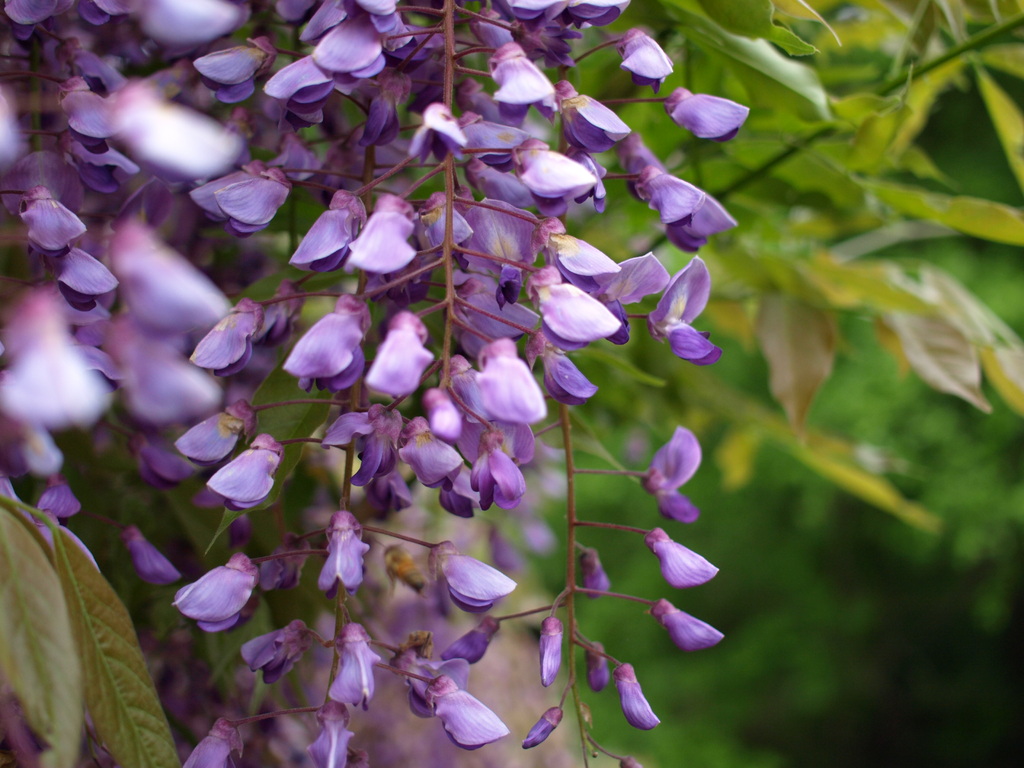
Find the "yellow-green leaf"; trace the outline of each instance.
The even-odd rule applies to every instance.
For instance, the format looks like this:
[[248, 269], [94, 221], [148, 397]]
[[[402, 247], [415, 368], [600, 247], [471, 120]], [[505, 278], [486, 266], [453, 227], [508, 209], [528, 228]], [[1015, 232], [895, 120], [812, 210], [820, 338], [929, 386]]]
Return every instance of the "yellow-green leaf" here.
[[769, 365], [769, 384], [772, 395], [784, 408], [793, 430], [801, 433], [810, 406], [819, 388], [831, 373], [835, 353], [836, 335], [833, 318], [829, 314], [782, 294], [772, 294], [762, 298], [756, 325], [758, 339]]
[[0, 507], [0, 615], [4, 623], [0, 631], [0, 675], [9, 685], [20, 701], [27, 723], [49, 747], [42, 755], [43, 764], [49, 768], [71, 768], [78, 760], [84, 714], [82, 700], [82, 677], [61, 584], [46, 554], [36, 539], [14, 515], [19, 513]]
[[130, 615], [118, 596], [84, 553], [54, 525], [55, 564], [67, 601], [76, 644], [84, 675], [86, 702], [95, 731], [120, 768], [181, 768], [166, 718], [144, 660]]
[[687, 38], [709, 53], [722, 57], [728, 61], [730, 70], [743, 84], [752, 103], [761, 107], [787, 111], [807, 121], [828, 120], [831, 115], [828, 97], [815, 71], [806, 65], [788, 58], [765, 40], [753, 40], [727, 31], [698, 12], [692, 12], [694, 0], [665, 0], [677, 9], [675, 13], [681, 19]]
[[981, 372], [977, 352], [974, 346], [961, 330], [943, 317], [897, 313], [887, 317], [886, 322], [899, 338], [903, 353], [912, 368], [926, 384], [939, 391], [958, 396], [983, 411], [989, 412], [991, 407], [980, 390]]
[[816, 48], [801, 39], [788, 29], [774, 23], [774, 7], [770, 0], [699, 0], [700, 5], [709, 17], [729, 32], [752, 38], [763, 38], [777, 44], [792, 55], [808, 55], [816, 52]]
[[1020, 187], [1024, 191], [1024, 117], [1017, 105], [984, 69], [977, 67], [977, 74], [981, 93], [992, 121], [1000, 140], [1009, 165], [1016, 178]]
[[921, 505], [906, 499], [888, 480], [873, 474], [856, 465], [809, 446], [803, 446], [795, 450], [795, 454], [802, 462], [833, 482], [858, 497], [894, 515], [903, 521], [920, 529], [934, 533], [942, 529], [942, 521]]
[[1002, 71], [1013, 76], [1024, 79], [1024, 44], [1016, 43], [988, 46], [981, 51], [980, 56], [985, 65]]
[[753, 475], [754, 459], [762, 441], [758, 433], [750, 429], [733, 428], [728, 431], [716, 448], [714, 455], [715, 462], [722, 475], [722, 486], [725, 491], [732, 491], [741, 488], [749, 482]]
[[861, 180], [861, 184], [878, 198], [898, 211], [909, 216], [936, 221], [961, 232], [983, 239], [1015, 245], [1024, 245], [1024, 213], [1021, 209], [987, 200], [963, 196], [951, 196], [928, 192], [916, 187], [872, 180]]
[[1024, 348], [1019, 347], [1001, 346], [982, 348], [980, 354], [984, 372], [988, 380], [1008, 406], [1019, 415], [1024, 416]]

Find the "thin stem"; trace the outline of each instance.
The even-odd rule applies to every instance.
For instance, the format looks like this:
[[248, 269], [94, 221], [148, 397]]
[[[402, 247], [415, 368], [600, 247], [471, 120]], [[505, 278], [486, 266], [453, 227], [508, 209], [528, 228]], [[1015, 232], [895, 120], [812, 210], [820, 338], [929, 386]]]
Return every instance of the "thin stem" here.
[[307, 398], [300, 398], [291, 400], [266, 403], [252, 406], [254, 412], [258, 412], [274, 408], [291, 405], [307, 404], [338, 405], [335, 401], [331, 400]]
[[494, 617], [497, 622], [500, 622], [532, 615], [555, 609], [559, 606], [560, 601], [556, 600], [554, 603], [536, 608], [498, 617]]
[[618, 44], [621, 38], [616, 37], [597, 45], [575, 57], [575, 61], [577, 64], [584, 59], [598, 51]]
[[[578, 590], [576, 570], [577, 564], [575, 553], [576, 545], [577, 516], [575, 490], [575, 478], [573, 448], [570, 414], [567, 405], [559, 403], [559, 419], [561, 423], [566, 466], [566, 520], [567, 536], [565, 570], [565, 587], [567, 591], [565, 601], [566, 617], [571, 639], [575, 636], [577, 629], [575, 598]], [[577, 643], [570, 641], [568, 645], [568, 685], [572, 690], [574, 706], [576, 712], [585, 767], [590, 764], [585, 747], [587, 731], [585, 713], [576, 675], [577, 665]]]
[[523, 212], [519, 212], [507, 209], [480, 201], [460, 197], [455, 199], [455, 203], [464, 205], [477, 207], [497, 212], [498, 213], [515, 217], [533, 224], [537, 224], [539, 220], [536, 216]]
[[456, 303], [460, 306], [478, 313], [498, 322], [500, 322], [524, 334], [530, 334], [535, 330], [514, 322], [506, 318], [478, 307], [461, 298], [456, 297]]
[[279, 559], [286, 559], [290, 557], [302, 555], [329, 555], [328, 549], [306, 549], [304, 550], [291, 550], [279, 553], [253, 558], [249, 560], [254, 564], [258, 564]]
[[[380, 176], [364, 183], [365, 184], [353, 193], [356, 197], [363, 197], [379, 184], [401, 172], [410, 164], [414, 162], [414, 158], [408, 157]], [[374, 167], [374, 162], [372, 158], [366, 165], [371, 175]], [[373, 145], [366, 148], [368, 152], [374, 149]], [[367, 205], [367, 210], [371, 207]]]
[[410, 536], [374, 526], [364, 524], [362, 527], [363, 531], [400, 539], [412, 543], [414, 543], [429, 549], [433, 549], [438, 544], [429, 542]]
[[642, 528], [618, 524], [594, 521], [577, 520], [574, 524], [579, 527], [587, 527], [602, 528], [645, 535], [649, 533], [651, 529], [646, 529]]
[[518, 25], [504, 22], [500, 20], [490, 18], [481, 14], [461, 7], [457, 12], [462, 15], [504, 29], [511, 31], [516, 31], [519, 29]]
[[122, 530], [128, 526], [104, 515], [92, 512], [85, 509], [79, 510], [82, 514]]
[[[445, 320], [443, 329], [441, 383], [442, 387], [449, 388], [451, 381], [451, 360], [453, 343], [454, 303], [456, 297], [454, 277], [455, 268], [454, 245], [454, 209], [456, 197], [456, 179], [453, 155], [447, 154], [443, 162], [445, 191], [444, 232], [442, 247], [442, 257], [445, 275]], [[455, 15], [457, 11], [455, 0], [445, 0], [443, 8], [444, 14], [443, 20], [445, 53], [443, 96], [445, 106], [450, 110], [454, 101], [455, 59]]]
[[384, 669], [393, 673], [421, 681], [430, 684], [434, 678], [427, 677], [420, 675], [380, 662], [379, 662], [374, 665], [379, 668]]
[[574, 471], [578, 474], [609, 475], [613, 475], [639, 477], [645, 477], [647, 473], [642, 471], [630, 470], [601, 469], [591, 468], [578, 468]]
[[227, 720], [232, 726], [237, 727], [247, 724], [277, 717], [295, 714], [316, 712], [320, 707], [308, 706], [310, 707], [300, 707], [259, 714], [234, 720]]
[[577, 587], [576, 591], [597, 597], [610, 597], [622, 599], [640, 603], [649, 606], [653, 606], [656, 601], [646, 599], [621, 593], [612, 592], [608, 591], [591, 589], [582, 587]]

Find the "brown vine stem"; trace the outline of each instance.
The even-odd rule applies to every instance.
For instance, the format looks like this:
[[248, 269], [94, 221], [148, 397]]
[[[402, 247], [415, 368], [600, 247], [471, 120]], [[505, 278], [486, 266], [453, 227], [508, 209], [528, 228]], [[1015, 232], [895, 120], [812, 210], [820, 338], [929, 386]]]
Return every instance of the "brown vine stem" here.
[[[445, 313], [443, 337], [441, 378], [440, 385], [443, 390], [451, 387], [451, 354], [453, 339], [455, 291], [454, 274], [454, 211], [456, 188], [456, 181], [454, 157], [450, 153], [445, 156], [443, 165], [445, 196], [444, 229], [442, 248], [442, 256], [445, 274]], [[455, 15], [457, 10], [455, 0], [444, 0], [442, 21], [445, 51], [443, 97], [445, 106], [450, 110], [454, 102], [455, 63]]]
[[566, 591], [564, 603], [566, 610], [566, 618], [569, 629], [568, 657], [568, 686], [572, 692], [580, 735], [584, 766], [589, 766], [589, 759], [586, 748], [587, 740], [586, 718], [576, 675], [577, 657], [575, 600], [577, 591], [576, 558], [576, 535], [577, 525], [575, 500], [575, 476], [571, 424], [568, 405], [559, 403], [559, 420], [561, 424], [566, 466], [566, 499], [567, 531], [565, 581]]

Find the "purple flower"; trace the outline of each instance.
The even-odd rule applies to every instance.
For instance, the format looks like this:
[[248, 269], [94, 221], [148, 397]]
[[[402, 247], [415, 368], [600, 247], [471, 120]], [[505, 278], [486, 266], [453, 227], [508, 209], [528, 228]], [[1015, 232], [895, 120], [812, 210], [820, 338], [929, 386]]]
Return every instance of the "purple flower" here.
[[360, 454], [360, 468], [351, 481], [358, 486], [365, 486], [371, 479], [389, 474], [394, 468], [397, 457], [397, 442], [402, 429], [402, 417], [397, 411], [389, 410], [378, 404], [372, 404], [368, 412], [355, 412], [343, 414], [328, 428], [321, 443], [326, 446], [342, 446], [351, 443], [356, 436], [365, 436]]
[[700, 650], [714, 646], [723, 639], [723, 634], [713, 627], [698, 619], [680, 610], [664, 599], [660, 599], [652, 607], [650, 613], [667, 630], [673, 642], [681, 649], [687, 651], [693, 651]]
[[374, 665], [381, 661], [381, 657], [372, 651], [369, 646], [370, 637], [360, 624], [350, 623], [343, 627], [337, 643], [340, 654], [340, 666], [328, 693], [329, 697], [336, 701], [361, 706], [365, 710], [373, 696], [375, 687], [373, 673]]
[[333, 392], [345, 388], [339, 385], [348, 378], [349, 369], [358, 363], [359, 370], [345, 386], [350, 386], [362, 371], [363, 358], [359, 346], [370, 322], [369, 312], [365, 304], [359, 299], [348, 294], [338, 297], [334, 311], [317, 321], [296, 344], [285, 361], [283, 368], [289, 373], [300, 378], [300, 386], [304, 380], [309, 387], [315, 379]]
[[666, 226], [666, 233], [670, 241], [682, 250], [690, 252], [694, 252], [707, 243], [708, 237], [735, 227], [737, 222], [716, 199], [708, 194], [704, 203], [693, 215], [689, 222]]
[[240, 651], [242, 657], [252, 671], [262, 670], [264, 683], [271, 684], [287, 673], [301, 656], [311, 645], [311, 640], [304, 621], [294, 620], [284, 628], [253, 638], [242, 645]]
[[479, 356], [483, 369], [478, 379], [483, 404], [488, 414], [497, 419], [508, 422], [531, 424], [543, 420], [548, 414], [543, 394], [525, 362], [518, 357], [515, 343], [507, 338], [500, 338], [484, 347]]
[[264, 91], [268, 96], [285, 102], [286, 120], [294, 127], [299, 128], [322, 122], [323, 118], [322, 107], [328, 96], [334, 91], [334, 81], [330, 73], [317, 65], [312, 56], [305, 56], [284, 67], [272, 76], [264, 85]]
[[629, 0], [573, 0], [566, 9], [565, 13], [578, 28], [585, 25], [598, 26], [603, 26], [611, 23], [617, 19], [629, 4]]
[[411, 81], [407, 75], [394, 69], [384, 69], [376, 78], [378, 93], [371, 99], [366, 122], [359, 140], [359, 146], [365, 147], [370, 145], [383, 146], [391, 144], [397, 137], [400, 126], [397, 107], [408, 99], [411, 87]]
[[583, 165], [557, 152], [550, 150], [546, 144], [534, 138], [523, 143], [514, 153], [520, 181], [529, 189], [539, 210], [546, 216], [557, 217], [563, 215], [568, 209], [567, 200], [586, 195], [598, 182], [597, 177]]
[[248, 509], [261, 503], [269, 496], [274, 484], [274, 475], [283, 455], [283, 447], [267, 433], [256, 436], [249, 448], [214, 474], [207, 482], [207, 487], [225, 498], [225, 506], [232, 510]]
[[664, 108], [674, 122], [701, 138], [706, 138], [721, 142], [729, 140], [735, 136], [749, 114], [748, 108], [725, 98], [704, 94], [695, 94], [684, 88], [678, 88], [665, 99]]
[[181, 255], [167, 246], [145, 225], [130, 220], [119, 227], [112, 238], [110, 252], [113, 269], [121, 282], [121, 295], [134, 319], [147, 330], [160, 334], [173, 334], [211, 326], [228, 314], [231, 305], [217, 286]]
[[[586, 548], [580, 552], [579, 561], [581, 575], [584, 588], [605, 592], [611, 589], [610, 580], [601, 563], [596, 549]], [[587, 597], [596, 598], [601, 595], [588, 595]]]
[[431, 103], [423, 112], [423, 122], [416, 130], [410, 142], [408, 154], [412, 157], [419, 157], [421, 162], [425, 162], [432, 151], [436, 160], [441, 161], [450, 153], [460, 160], [462, 156], [460, 149], [467, 145], [467, 138], [453, 117], [449, 108], [440, 103]]
[[232, 768], [234, 763], [229, 754], [233, 751], [241, 755], [242, 751], [242, 743], [237, 728], [224, 718], [217, 720], [208, 735], [201, 740], [184, 763], [183, 768]]
[[598, 276], [600, 298], [607, 303], [632, 304], [640, 301], [646, 296], [663, 291], [668, 284], [670, 279], [667, 271], [660, 261], [653, 253], [629, 259], [619, 264], [620, 269], [616, 274]]
[[35, 186], [22, 194], [19, 211], [21, 219], [26, 224], [29, 243], [38, 250], [48, 254], [58, 255], [67, 251], [72, 241], [76, 240], [86, 232], [86, 227], [81, 220], [58, 200], [54, 199], [49, 189], [44, 186]]
[[483, 618], [479, 624], [470, 631], [456, 640], [441, 654], [441, 658], [446, 661], [456, 658], [461, 658], [472, 664], [478, 662], [484, 655], [492, 639], [499, 629], [499, 622], [489, 615]]
[[169, 46], [187, 48], [212, 41], [236, 28], [245, 18], [242, 8], [226, 0], [190, 0], [184, 3], [179, 0], [149, 0], [137, 7], [143, 31], [159, 42]]
[[551, 82], [530, 60], [518, 43], [509, 42], [497, 49], [489, 61], [490, 72], [500, 88], [494, 93], [494, 98], [499, 104], [502, 115], [509, 124], [518, 125], [522, 123], [531, 104], [547, 119], [552, 119], [555, 105], [555, 89]]
[[163, 99], [154, 86], [146, 83], [132, 83], [119, 90], [114, 98], [111, 111], [118, 138], [125, 142], [134, 160], [147, 164], [170, 180], [188, 181], [210, 177], [222, 173], [236, 161], [243, 147], [241, 139], [211, 118]]
[[541, 682], [544, 687], [550, 686], [556, 678], [561, 665], [563, 629], [562, 623], [557, 617], [549, 616], [542, 621], [541, 634], [539, 645]]
[[304, 553], [306, 547], [298, 538], [296, 534], [287, 532], [282, 543], [272, 551], [276, 558], [260, 563], [260, 587], [265, 591], [276, 589], [292, 589], [298, 585], [301, 571], [307, 557]]
[[396, 195], [382, 194], [377, 200], [374, 209], [361, 233], [351, 244], [349, 257], [345, 267], [347, 271], [358, 269], [380, 274], [391, 273], [408, 265], [415, 255], [415, 249], [407, 242], [414, 229], [413, 217], [414, 211], [412, 205]]
[[[101, 84], [92, 84], [86, 77], [74, 76], [60, 84], [59, 98], [61, 107], [68, 119], [69, 136], [91, 152], [100, 153], [107, 151], [106, 139], [114, 135], [115, 131], [111, 118], [110, 103], [101, 94], [93, 91], [105, 91]], [[113, 0], [113, 4], [122, 3], [126, 0]], [[111, 0], [99, 0], [106, 3]]]
[[592, 341], [612, 335], [620, 329], [621, 321], [600, 302], [575, 286], [564, 282], [555, 267], [546, 267], [532, 274], [528, 282], [527, 292], [540, 306], [545, 336], [554, 344], [564, 349], [577, 349]]
[[364, 566], [363, 561], [364, 556], [369, 549], [369, 545], [362, 541], [362, 527], [354, 516], [348, 511], [341, 510], [334, 513], [326, 530], [328, 554], [318, 579], [318, 586], [330, 599], [335, 596], [339, 584], [343, 585], [349, 594], [354, 594], [362, 583]]
[[39, 510], [49, 512], [59, 519], [65, 519], [78, 513], [81, 509], [81, 504], [62, 475], [53, 475], [47, 479], [47, 487], [40, 496], [36, 506]]
[[458, 439], [462, 428], [462, 419], [451, 399], [442, 389], [432, 388], [426, 391], [422, 398], [422, 406], [427, 413], [431, 432], [437, 437], [448, 442], [453, 442]]
[[97, 298], [111, 291], [118, 286], [118, 281], [104, 265], [87, 252], [73, 246], [64, 256], [55, 257], [49, 260], [58, 282], [58, 288], [65, 299], [73, 308], [83, 311], [89, 311], [96, 306]]
[[128, 550], [135, 571], [142, 580], [154, 584], [163, 585], [172, 583], [181, 578], [181, 574], [168, 559], [147, 540], [136, 526], [130, 524], [121, 532], [121, 537]]
[[664, 517], [687, 523], [695, 521], [700, 511], [684, 496], [678, 493], [678, 488], [687, 482], [695, 473], [701, 462], [701, 451], [699, 443], [691, 431], [682, 427], [677, 427], [671, 440], [656, 452], [643, 482], [644, 489], [656, 497], [659, 511]]
[[466, 111], [458, 121], [467, 139], [468, 146], [473, 147], [486, 148], [490, 151], [475, 153], [474, 156], [487, 165], [503, 171], [512, 170], [512, 151], [532, 136], [528, 132], [511, 126], [486, 120], [474, 112]]
[[321, 214], [306, 234], [288, 263], [301, 268], [321, 272], [331, 271], [337, 268], [349, 253], [349, 246], [360, 228], [366, 221], [366, 212], [361, 201], [346, 190], [338, 190], [333, 196], [328, 210]]
[[471, 487], [480, 494], [480, 509], [488, 509], [494, 503], [504, 509], [514, 509], [526, 490], [525, 480], [520, 469], [504, 450], [505, 437], [501, 431], [489, 430], [480, 437], [479, 444], [480, 448], [471, 471]]
[[360, 78], [372, 77], [383, 69], [385, 62], [380, 34], [374, 25], [370, 15], [360, 14], [348, 18], [331, 29], [320, 41], [311, 56], [318, 66], [332, 73], [348, 73]]
[[651, 209], [657, 211], [663, 224], [680, 226], [690, 224], [695, 213], [706, 201], [706, 194], [692, 184], [674, 177], [655, 166], [646, 166], [639, 174], [635, 187], [640, 199], [646, 201]]
[[231, 405], [223, 412], [215, 415], [197, 424], [175, 441], [175, 447], [195, 464], [206, 466], [217, 464], [229, 455], [234, 449], [241, 434], [254, 432], [256, 425], [256, 416], [250, 405], [243, 400]]
[[563, 122], [563, 129], [566, 139], [571, 145], [591, 153], [606, 151], [631, 132], [630, 128], [611, 110], [593, 98], [578, 93], [568, 81], [563, 80], [554, 85]]
[[259, 574], [257, 567], [242, 553], [234, 553], [225, 566], [218, 566], [207, 573], [198, 580], [179, 589], [172, 604], [184, 615], [197, 621], [200, 628], [208, 632], [220, 631], [232, 627], [239, 620], [241, 611], [248, 601], [257, 583]]
[[194, 469], [190, 464], [168, 448], [162, 440], [146, 439], [137, 450], [138, 469], [140, 477], [147, 483], [160, 490], [167, 490], [173, 488], [192, 475]]
[[254, 93], [256, 75], [269, 71], [276, 57], [276, 50], [268, 38], [261, 36], [251, 40], [252, 45], [240, 46], [214, 52], [193, 60], [193, 65], [201, 75], [205, 85], [215, 91], [217, 99], [224, 103], [236, 103], [244, 100]]
[[488, 708], [461, 687], [448, 675], [440, 675], [427, 686], [425, 700], [433, 711], [441, 720], [447, 734], [452, 742], [458, 746], [468, 750], [473, 750], [508, 735], [509, 731], [502, 721]]
[[210, 217], [217, 221], [226, 221], [225, 228], [237, 237], [246, 237], [267, 227], [277, 211], [287, 198], [292, 186], [290, 181], [280, 169], [267, 166], [259, 160], [243, 166], [243, 170], [209, 182], [192, 190], [189, 195], [195, 203], [204, 209]]
[[7, 328], [7, 353], [12, 359], [0, 383], [0, 408], [14, 419], [48, 429], [61, 429], [71, 426], [90, 426], [107, 408], [110, 389], [103, 377], [89, 365], [70, 335], [56, 293], [46, 289], [35, 289], [18, 305]]
[[454, 603], [464, 610], [475, 613], [487, 612], [495, 602], [511, 593], [516, 588], [516, 582], [490, 566], [469, 556], [460, 553], [449, 540], [435, 546], [431, 552], [431, 571], [443, 575], [448, 591]]
[[421, 320], [412, 312], [402, 311], [389, 320], [387, 336], [377, 349], [377, 353], [365, 379], [365, 383], [374, 390], [396, 397], [403, 397], [415, 391], [426, 368], [434, 359], [434, 355], [423, 347], [427, 337], [427, 329]]
[[595, 692], [601, 692], [610, 681], [610, 676], [607, 656], [604, 655], [604, 649], [602, 644], [594, 641], [592, 650], [588, 648], [585, 654], [585, 659], [587, 671], [587, 679], [589, 687]]
[[710, 275], [702, 259], [695, 256], [686, 267], [675, 275], [653, 312], [648, 317], [648, 328], [655, 339], [661, 340], [668, 339], [674, 354], [697, 365], [707, 365], [716, 362], [721, 357], [721, 349], [708, 340], [708, 334], [696, 331], [690, 324], [704, 309], [710, 294]]
[[210, 369], [217, 375], [222, 376], [232, 375], [243, 369], [251, 357], [253, 338], [262, 331], [264, 316], [263, 306], [248, 298], [242, 298], [227, 316], [216, 324], [196, 347], [190, 359], [198, 366]]
[[316, 717], [322, 729], [315, 740], [307, 749], [315, 768], [344, 768], [351, 765], [348, 761], [348, 744], [354, 734], [347, 729], [349, 715], [346, 707], [337, 701], [329, 700], [317, 711]]
[[617, 48], [623, 60], [620, 68], [629, 72], [635, 85], [650, 85], [656, 93], [665, 78], [673, 72], [673, 66], [671, 60], [656, 42], [640, 29], [632, 29], [620, 38]]
[[552, 707], [545, 711], [539, 720], [530, 730], [526, 738], [522, 743], [523, 749], [530, 749], [544, 742], [560, 723], [563, 717], [563, 712], [561, 708], [557, 707]]
[[206, 416], [217, 409], [222, 399], [221, 390], [210, 376], [189, 363], [172, 344], [144, 336], [131, 322], [124, 321], [116, 323], [108, 335], [108, 348], [122, 374], [122, 387], [127, 407], [134, 417], [148, 424], [162, 426]]
[[661, 528], [655, 528], [645, 535], [644, 541], [650, 550], [658, 557], [663, 577], [672, 587], [685, 588], [699, 585], [708, 581], [717, 574], [718, 569], [697, 553], [672, 540]]
[[601, 251], [587, 242], [566, 234], [564, 224], [557, 219], [545, 219], [537, 229], [534, 235], [534, 244], [541, 245], [549, 264], [555, 265], [566, 281], [588, 293], [595, 292], [602, 280], [608, 281], [621, 270], [620, 266]]
[[632, 665], [627, 663], [617, 667], [612, 674], [620, 696], [620, 701], [624, 715], [628, 723], [634, 727], [643, 730], [650, 730], [657, 726], [660, 722], [645, 698], [638, 682]]
[[464, 464], [462, 456], [449, 444], [438, 439], [431, 433], [427, 421], [421, 417], [414, 417], [403, 429], [401, 435], [402, 446], [399, 450], [399, 456], [413, 471], [417, 478], [424, 486], [432, 488], [440, 486], [450, 487]]

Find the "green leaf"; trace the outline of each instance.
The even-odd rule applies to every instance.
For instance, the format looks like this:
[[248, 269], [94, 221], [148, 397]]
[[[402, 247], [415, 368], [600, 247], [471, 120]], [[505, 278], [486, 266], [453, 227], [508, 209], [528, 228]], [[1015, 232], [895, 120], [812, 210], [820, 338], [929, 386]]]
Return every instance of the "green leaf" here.
[[643, 371], [628, 360], [598, 347], [590, 346], [574, 354], [583, 359], [591, 359], [614, 368], [638, 382], [652, 387], [664, 387], [667, 382], [663, 379]]
[[1024, 190], [1024, 117], [1017, 105], [983, 68], [977, 67], [977, 75], [981, 93], [994, 126], [998, 135], [1009, 165], [1016, 178], [1021, 189]]
[[[252, 400], [253, 406], [299, 399], [323, 399], [323, 405], [305, 403], [284, 405], [259, 412], [258, 416], [259, 432], [272, 434], [276, 440], [280, 440], [311, 436], [327, 417], [331, 392], [308, 394], [299, 388], [297, 378], [286, 372], [280, 366], [273, 371], [258, 389]], [[299, 461], [304, 446], [300, 444], [287, 445], [275, 475], [274, 485], [267, 499], [251, 509], [262, 509], [274, 503], [280, 494], [283, 484]], [[249, 510], [225, 510], [213, 539], [218, 538], [234, 520], [246, 514]]]
[[908, 500], [886, 479], [873, 474], [854, 464], [811, 446], [802, 446], [794, 450], [794, 455], [815, 471], [856, 496], [894, 515], [903, 521], [922, 530], [934, 533], [942, 529], [942, 521], [920, 504]]
[[725, 59], [730, 69], [743, 83], [751, 102], [758, 106], [773, 110], [786, 110], [807, 121], [829, 120], [831, 115], [828, 97], [815, 71], [809, 67], [786, 57], [765, 40], [753, 40], [728, 32], [699, 13], [691, 12], [692, 4], [689, 0], [664, 0], [677, 9], [685, 36], [706, 51]]
[[980, 56], [983, 63], [991, 68], [999, 70], [1016, 77], [1024, 79], [1024, 44], [1016, 43], [988, 46], [981, 51]]
[[96, 734], [121, 768], [181, 768], [166, 718], [144, 660], [130, 615], [118, 596], [84, 553], [56, 526], [50, 526], [54, 536], [55, 565], [67, 599], [75, 641], [84, 674], [86, 702]]
[[980, 355], [984, 374], [1006, 404], [1020, 416], [1024, 416], [1024, 348], [1017, 346], [982, 347]]
[[985, 412], [991, 412], [991, 407], [980, 391], [981, 372], [977, 352], [974, 346], [959, 328], [943, 317], [914, 315], [900, 313], [887, 316], [886, 323], [897, 335], [907, 362], [926, 384], [939, 391], [958, 396]]
[[758, 339], [769, 365], [769, 384], [772, 395], [784, 408], [790, 423], [795, 431], [802, 432], [808, 411], [818, 389], [831, 373], [835, 354], [836, 332], [831, 315], [781, 294], [772, 294], [762, 297], [756, 325]]
[[909, 216], [936, 221], [958, 231], [983, 239], [1015, 245], [1024, 245], [1024, 212], [1017, 208], [984, 199], [962, 196], [951, 196], [929, 192], [919, 188], [887, 182], [863, 179], [859, 183], [878, 198], [899, 212]]
[[50, 748], [42, 754], [43, 764], [51, 768], [70, 768], [78, 761], [82, 725], [84, 720], [81, 670], [75, 648], [65, 600], [59, 580], [44, 550], [22, 522], [14, 517], [20, 513], [5, 508], [0, 511], [0, 615], [3, 619], [3, 627], [0, 631], [0, 676], [8, 682], [21, 704], [27, 723]]
[[818, 51], [815, 47], [804, 41], [788, 29], [774, 23], [773, 19], [775, 10], [771, 0], [699, 0], [700, 5], [711, 19], [730, 32], [750, 38], [763, 38], [778, 45], [792, 55], [808, 55]]

